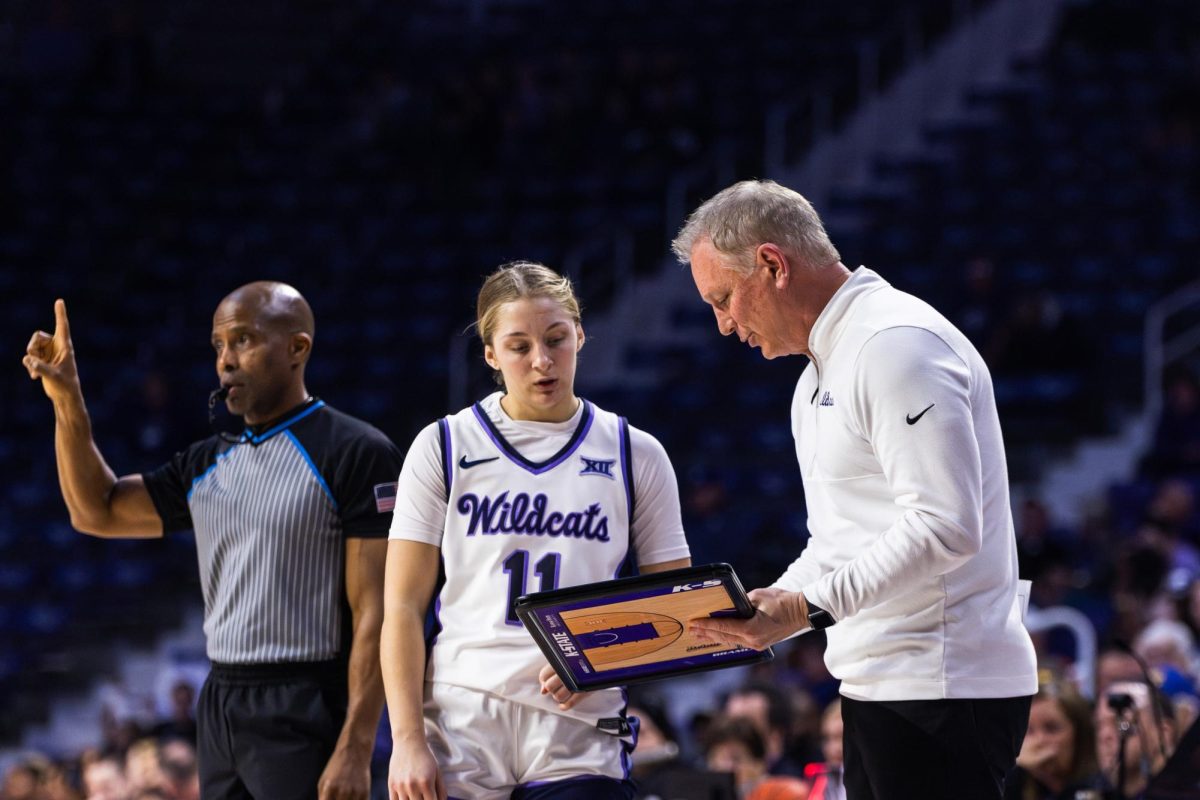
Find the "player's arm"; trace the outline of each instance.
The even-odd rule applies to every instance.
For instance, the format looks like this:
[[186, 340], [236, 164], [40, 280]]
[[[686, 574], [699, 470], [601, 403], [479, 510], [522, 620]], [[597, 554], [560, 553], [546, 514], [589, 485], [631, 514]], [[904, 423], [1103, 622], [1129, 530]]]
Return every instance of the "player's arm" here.
[[383, 704], [383, 687], [379, 669], [380, 657], [379, 641], [383, 618], [384, 564], [387, 548], [387, 539], [346, 538], [345, 559], [345, 586], [352, 619], [352, 638], [348, 668], [348, 705], [346, 718], [334, 751], [318, 783], [319, 798], [367, 798], [370, 786], [370, 765], [376, 731]]
[[691, 566], [691, 559], [688, 557], [644, 566], [639, 569], [640, 573], [645, 574], [661, 572], [676, 569], [683, 568]]
[[55, 416], [55, 449], [60, 487], [74, 527], [81, 532], [108, 538], [149, 538], [161, 536], [163, 532], [162, 522], [140, 475], [130, 475], [118, 478], [103, 458], [93, 439], [90, 420], [83, 397], [75, 361], [65, 303], [60, 299], [55, 302], [56, 324], [54, 334], [36, 331], [28, 344], [23, 363], [32, 379], [41, 380], [43, 389], [52, 402]]
[[446, 795], [439, 770], [426, 742], [423, 714], [425, 665], [424, 619], [439, 576], [440, 552], [437, 546], [409, 540], [393, 539], [388, 542], [384, 586], [384, 615], [380, 646], [380, 656], [393, 742], [388, 781], [389, 800], [445, 800]]

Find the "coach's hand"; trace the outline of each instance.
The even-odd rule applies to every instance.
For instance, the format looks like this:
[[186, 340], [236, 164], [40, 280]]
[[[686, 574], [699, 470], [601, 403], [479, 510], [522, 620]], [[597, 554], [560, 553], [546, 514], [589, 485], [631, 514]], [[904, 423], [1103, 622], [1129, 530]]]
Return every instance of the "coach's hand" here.
[[318, 800], [368, 800], [370, 793], [370, 750], [363, 753], [357, 753], [345, 748], [337, 748], [334, 752], [318, 780]]
[[548, 695], [559, 704], [559, 709], [566, 710], [574, 707], [587, 696], [587, 692], [574, 693], [564, 684], [551, 665], [545, 664], [540, 671], [539, 678], [542, 695]]
[[442, 776], [428, 745], [423, 738], [417, 739], [394, 739], [392, 754], [389, 765], [388, 784], [389, 800], [447, 800], [447, 793]]
[[29, 342], [23, 362], [32, 380], [40, 379], [45, 392], [52, 401], [70, 399], [79, 395], [80, 389], [65, 302], [59, 298], [55, 303], [56, 326], [52, 335], [40, 330], [36, 331]]
[[755, 615], [748, 619], [714, 618], [701, 618], [688, 621], [688, 630], [701, 640], [717, 642], [760, 650], [785, 639], [802, 629], [808, 627], [807, 606], [801, 593], [774, 588], [764, 588], [750, 591], [747, 596], [756, 609]]

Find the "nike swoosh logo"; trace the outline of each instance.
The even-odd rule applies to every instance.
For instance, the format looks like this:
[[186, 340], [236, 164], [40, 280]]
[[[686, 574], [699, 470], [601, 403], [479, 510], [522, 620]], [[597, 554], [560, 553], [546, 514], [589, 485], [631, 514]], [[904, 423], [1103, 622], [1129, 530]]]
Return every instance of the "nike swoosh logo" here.
[[931, 404], [915, 416], [910, 416], [906, 415], [906, 420], [907, 424], [912, 425], [919, 421], [924, 414], [936, 404], [931, 403]]
[[480, 459], [472, 461], [468, 461], [465, 455], [460, 458], [459, 463], [460, 468], [467, 469], [485, 463], [497, 460], [500, 458], [498, 457], [493, 457]]

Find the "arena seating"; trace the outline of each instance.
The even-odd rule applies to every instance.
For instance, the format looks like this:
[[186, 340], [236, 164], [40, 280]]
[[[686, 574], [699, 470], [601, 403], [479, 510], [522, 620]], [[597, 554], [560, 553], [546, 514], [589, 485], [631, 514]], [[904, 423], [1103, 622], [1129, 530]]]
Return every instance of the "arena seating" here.
[[[52, 297], [68, 298], [87, 399], [101, 449], [118, 472], [152, 468], [182, 444], [207, 434], [204, 401], [214, 379], [206, 335], [213, 306], [228, 289], [259, 276], [290, 280], [309, 296], [317, 315], [317, 344], [308, 384], [332, 404], [376, 422], [401, 444], [445, 409], [448, 343], [469, 323], [478, 278], [502, 261], [523, 256], [560, 264], [578, 243], [619, 229], [631, 232], [637, 269], [657, 269], [666, 250], [664, 189], [674, 175], [727, 152], [738, 178], [760, 174], [765, 109], [818, 87], [834, 94], [839, 118], [854, 106], [856, 86], [843, 60], [866, 37], [883, 44], [885, 74], [913, 25], [931, 42], [971, 3], [860, 1], [851, 10], [815, 3], [708, 0], [566, 4], [530, 0], [483, 3], [364, 4], [353, 16], [338, 15], [332, 44], [289, 50], [289, 69], [261, 75], [253, 47], [196, 55], [205, 45], [205, 20], [173, 16], [169, 2], [130, 34], [89, 38], [40, 16], [15, 27], [19, 42], [69, 41], [60, 59], [8, 66], [1, 82], [0, 163], [0, 282], [6, 338], [17, 346], [52, 321]], [[1140, 400], [1140, 323], [1147, 303], [1196, 274], [1191, 257], [1198, 239], [1196, 76], [1179, 31], [1198, 23], [1196, 7], [1181, 0], [1107, 0], [1072, 9], [1046, 60], [1019, 65], [1011, 85], [972, 97], [972, 121], [928, 131], [920, 158], [878, 165], [872, 192], [836, 200], [866, 224], [833, 234], [849, 265], [864, 263], [927, 299], [971, 333], [992, 364], [1015, 472], [1030, 475], [1049, 450], [1106, 429]], [[50, 410], [35, 385], [0, 386], [0, 453], [7, 474], [0, 500], [0, 670], [0, 743], [45, 712], [45, 698], [105, 671], [105, 641], [153, 637], [200, 597], [191, 541], [100, 543], [71, 532], [57, 491]], [[629, 354], [630, 363], [653, 364], [663, 377], [660, 390], [607, 389], [596, 396], [661, 438], [677, 467], [696, 561], [731, 560], [749, 585], [771, 581], [807, 535], [785, 406], [800, 364], [764, 363], [733, 341], [717, 341], [707, 310], [665, 309], [681, 327], [703, 332], [694, 347], [646, 343]], [[213, 68], [177, 71], [173, 40]], [[692, 189], [700, 197], [722, 187], [716, 175]], [[604, 291], [584, 296], [593, 314], [608, 302]], [[312, 25], [296, 23], [309, 46]]]

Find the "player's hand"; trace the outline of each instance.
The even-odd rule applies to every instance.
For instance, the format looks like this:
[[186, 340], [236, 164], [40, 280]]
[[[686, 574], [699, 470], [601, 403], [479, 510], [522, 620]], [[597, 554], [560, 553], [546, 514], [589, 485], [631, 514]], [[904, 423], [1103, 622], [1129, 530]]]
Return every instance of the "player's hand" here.
[[560, 709], [567, 710], [572, 708], [584, 699], [588, 692], [573, 693], [562, 681], [551, 665], [545, 664], [539, 672], [539, 680], [541, 687], [541, 693], [549, 696], [558, 703]]
[[394, 739], [392, 755], [389, 763], [388, 784], [388, 800], [447, 800], [447, 794], [442, 776], [428, 745], [423, 739], [418, 740], [414, 739]]
[[700, 640], [716, 642], [759, 650], [781, 641], [808, 626], [807, 607], [801, 594], [776, 588], [764, 588], [750, 591], [747, 596], [756, 609], [755, 615], [748, 619], [718, 618], [699, 618], [688, 621], [688, 630]]
[[319, 800], [368, 800], [370, 793], [370, 753], [360, 754], [344, 748], [338, 748], [334, 752], [319, 778], [317, 787]]
[[34, 333], [27, 347], [23, 362], [32, 380], [41, 380], [44, 391], [51, 400], [65, 399], [79, 393], [79, 383], [65, 302], [59, 298], [55, 303], [56, 324], [53, 335], [40, 330]]

